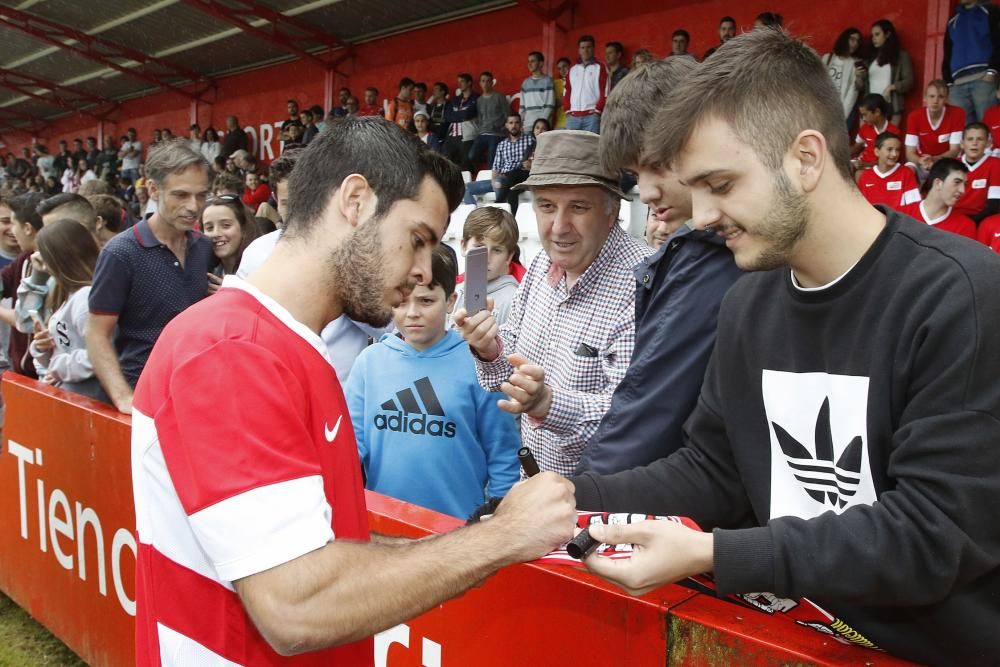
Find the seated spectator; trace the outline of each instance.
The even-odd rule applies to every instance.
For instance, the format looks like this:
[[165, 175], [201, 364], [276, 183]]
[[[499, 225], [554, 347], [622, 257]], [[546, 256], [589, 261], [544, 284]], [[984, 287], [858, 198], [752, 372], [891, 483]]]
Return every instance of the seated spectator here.
[[214, 178], [212, 185], [212, 190], [211, 194], [214, 196], [233, 195], [242, 198], [246, 192], [246, 185], [244, 179], [241, 179], [239, 175], [229, 172], [220, 174]]
[[671, 51], [667, 57], [686, 57], [694, 59], [694, 55], [688, 51], [690, 43], [690, 34], [684, 29], [677, 29], [673, 31], [671, 38]]
[[[463, 256], [471, 249], [483, 247], [487, 248], [487, 294], [493, 301], [493, 315], [498, 325], [502, 325], [507, 321], [519, 282], [511, 273], [511, 264], [518, 247], [519, 234], [517, 224], [512, 214], [502, 209], [494, 207], [481, 207], [470, 212], [463, 226], [462, 240], [460, 245]], [[465, 306], [464, 279], [456, 286], [457, 304], [461, 307]]]
[[878, 163], [860, 173], [858, 180], [858, 185], [866, 200], [873, 205], [881, 204], [896, 210], [901, 210], [905, 206], [920, 202], [921, 198], [919, 185], [912, 170], [900, 164], [900, 156], [902, 152], [902, 140], [899, 135], [889, 132], [882, 132], [876, 139], [875, 153]]
[[364, 98], [364, 102], [361, 106], [356, 115], [361, 116], [383, 116], [383, 107], [378, 104], [378, 90], [374, 87], [369, 87], [365, 89]]
[[[867, 80], [867, 69], [860, 57], [863, 41], [863, 36], [860, 30], [850, 26], [838, 36], [830, 53], [825, 54], [822, 59], [839, 94], [848, 129], [853, 129], [856, 118], [856, 106], [859, 95], [865, 91]], [[885, 121], [889, 121], [886, 113]]]
[[[645, 48], [641, 48], [634, 51], [632, 62], [632, 70], [642, 65], [652, 62], [655, 58], [651, 51]], [[693, 54], [691, 57], [694, 58]]]
[[635, 310], [635, 345], [629, 366], [613, 394], [606, 414], [588, 441], [577, 469], [612, 473], [651, 463], [684, 447], [683, 425], [695, 407], [715, 341], [718, 318], [724, 296], [742, 275], [721, 235], [695, 224], [691, 189], [683, 183], [674, 168], [647, 157], [643, 142], [662, 107], [676, 95], [675, 91], [702, 67], [687, 57], [650, 63], [626, 79], [610, 96], [600, 142], [600, 158], [605, 170], [612, 173], [627, 172], [636, 174], [640, 199], [650, 207], [655, 224], [646, 243], [659, 249], [632, 269]]
[[89, 318], [88, 299], [99, 249], [93, 237], [74, 220], [56, 220], [40, 230], [37, 236], [37, 252], [33, 257], [33, 273], [51, 274], [55, 287], [48, 296], [47, 309], [50, 314], [45, 329], [37, 328], [30, 349], [36, 372], [43, 381], [63, 389], [103, 401], [108, 400], [96, 377], [88, 355], [85, 339], [86, 326]]
[[525, 165], [535, 144], [534, 135], [522, 133], [521, 120], [519, 114], [509, 114], [506, 120], [505, 128], [507, 136], [497, 147], [492, 169], [491, 179], [487, 181], [474, 181], [466, 184], [465, 203], [475, 204], [474, 195], [491, 191], [495, 192], [497, 202], [507, 202], [511, 207], [512, 212], [516, 213], [518, 205], [518, 193], [511, 192], [511, 188], [527, 179], [528, 173]]
[[189, 142], [193, 150], [200, 152], [203, 144], [203, 139], [201, 126], [198, 123], [190, 124], [189, 131]]
[[[912, 88], [915, 82], [911, 58], [901, 47], [894, 25], [888, 20], [882, 19], [874, 23], [871, 28], [871, 59], [867, 65], [867, 93], [881, 94], [889, 103], [891, 109], [889, 119], [894, 126], [900, 126], [905, 102], [904, 97]], [[906, 130], [910, 130], [908, 122]]]
[[582, 35], [578, 41], [579, 60], [569, 70], [563, 94], [563, 105], [567, 114], [566, 128], [572, 130], [584, 130], [599, 134], [600, 130], [600, 116], [603, 111], [609, 89], [608, 71], [605, 66], [594, 57], [595, 38], [590, 35]]
[[532, 51], [528, 56], [528, 62], [529, 76], [522, 82], [520, 90], [521, 94], [519, 112], [526, 127], [532, 127], [536, 119], [543, 119], [551, 123], [555, 109], [555, 101], [554, 84], [552, 78], [544, 73], [544, 55], [538, 51]]
[[964, 193], [955, 205], [956, 211], [969, 217], [977, 223], [985, 218], [1000, 212], [1000, 159], [991, 156], [988, 149], [990, 140], [989, 129], [984, 123], [974, 122], [967, 125], [963, 133], [961, 162], [969, 169], [967, 186]]
[[170, 320], [189, 306], [207, 296], [207, 275], [215, 262], [210, 241], [195, 231], [209, 188], [209, 165], [200, 152], [195, 152], [185, 140], [162, 142], [150, 150], [146, 164], [150, 199], [156, 202], [156, 212], [147, 220], [140, 221], [129, 233], [116, 235], [102, 250], [98, 259], [89, 300], [90, 318], [87, 330], [87, 346], [91, 362], [102, 386], [117, 409], [125, 413], [131, 413], [133, 390], [159, 334]]
[[953, 158], [945, 158], [936, 162], [932, 168], [924, 185], [924, 197], [922, 202], [910, 204], [902, 208], [901, 212], [917, 220], [941, 230], [976, 239], [976, 225], [971, 219], [957, 211], [955, 206], [967, 188], [968, 170], [965, 164]]
[[221, 286], [223, 276], [236, 273], [245, 250], [259, 235], [259, 228], [255, 219], [239, 199], [232, 195], [224, 195], [208, 199], [201, 216], [201, 230], [212, 244], [213, 253], [219, 261], [213, 272], [210, 282], [217, 287]]
[[455, 304], [456, 264], [444, 247], [436, 249], [432, 257], [432, 280], [426, 285], [418, 285], [393, 312], [394, 322], [403, 339], [389, 333], [361, 354], [344, 389], [368, 489], [463, 519], [490, 496], [503, 496], [519, 478], [517, 422], [497, 407], [498, 394], [487, 392], [477, 385], [474, 361], [459, 332], [445, 329], [447, 316]]
[[622, 62], [624, 53], [624, 49], [621, 42], [613, 41], [605, 44], [605, 54], [606, 58], [605, 63], [607, 68], [609, 79], [609, 91], [613, 89], [630, 71]]
[[486, 166], [493, 165], [497, 145], [505, 135], [505, 124], [510, 113], [510, 107], [505, 95], [495, 90], [493, 74], [487, 71], [482, 73], [479, 80], [482, 90], [476, 101], [478, 124], [478, 135], [469, 151], [469, 162], [475, 164], [485, 156], [485, 162]]
[[251, 211], [256, 211], [259, 206], [269, 200], [271, 196], [271, 190], [267, 183], [262, 182], [257, 174], [253, 173], [248, 173], [245, 178], [245, 189], [242, 195], [242, 201], [249, 207]]
[[305, 142], [303, 140], [305, 128], [298, 120], [293, 123], [289, 123], [285, 131], [285, 136], [287, 137], [282, 145], [282, 150], [293, 147], [304, 146]]
[[781, 29], [783, 26], [783, 19], [782, 15], [768, 11], [760, 13], [755, 19], [754, 25], [754, 29], [761, 28]]
[[718, 31], [720, 42], [717, 46], [711, 48], [705, 52], [703, 60], [709, 58], [720, 47], [728, 41], [736, 36], [737, 26], [736, 20], [730, 16], [725, 16], [720, 19]]
[[205, 129], [200, 149], [202, 154], [213, 168], [217, 159], [221, 156], [222, 144], [219, 140], [219, 136], [217, 131], [212, 125]]
[[943, 81], [936, 80], [929, 83], [925, 92], [925, 107], [911, 112], [907, 117], [906, 150], [906, 159], [917, 167], [918, 176], [922, 180], [938, 160], [958, 157], [965, 124], [964, 112], [960, 108], [947, 104], [948, 90]]
[[995, 252], [1000, 253], [1000, 214], [995, 214], [981, 221], [978, 227], [977, 234], [977, 240], [988, 247]]
[[148, 188], [145, 186], [135, 187], [135, 198], [134, 217], [137, 219], [144, 219], [148, 217], [147, 210], [152, 203], [149, 197]]
[[92, 233], [97, 243], [99, 248], [103, 248], [107, 242], [125, 228], [124, 202], [113, 196], [100, 194], [87, 197], [96, 215], [94, 229]]
[[397, 96], [393, 100], [389, 101], [385, 114], [386, 119], [406, 130], [412, 129], [412, 122], [414, 109], [412, 100], [415, 83], [412, 79], [405, 77], [400, 80]]
[[[41, 216], [37, 212], [37, 208], [45, 196], [37, 193], [28, 193], [16, 196], [8, 200], [8, 205], [11, 212], [11, 230], [17, 241], [20, 252], [16, 259], [5, 266], [0, 272], [0, 281], [2, 285], [1, 299], [10, 304], [14, 304], [21, 282], [31, 274], [30, 256], [37, 250], [36, 240], [37, 234], [43, 227]], [[13, 310], [8, 306], [0, 309], [1, 320], [13, 329], [10, 334], [8, 353], [11, 371], [38, 379], [28, 351], [33, 325], [26, 323], [18, 327]]]
[[431, 131], [429, 116], [426, 111], [418, 111], [414, 113], [413, 120], [416, 134], [430, 149], [437, 153], [442, 153], [442, 145], [438, 136]]
[[303, 129], [300, 141], [303, 145], [308, 145], [311, 140], [319, 133], [319, 128], [315, 122], [315, 118], [311, 109], [305, 109], [300, 111], [299, 115], [300, 123]]
[[861, 123], [851, 153], [855, 159], [854, 163], [855, 169], [864, 169], [876, 164], [875, 145], [877, 136], [884, 133], [889, 133], [902, 136], [902, 132], [888, 121], [889, 105], [881, 95], [875, 94], [868, 94], [861, 100], [860, 107]]
[[988, 108], [983, 117], [982, 122], [989, 128], [991, 136], [991, 154], [995, 157], [1000, 157], [1000, 104], [996, 104]]
[[73, 173], [70, 192], [77, 192], [82, 185], [91, 181], [97, 180], [97, 176], [90, 167], [87, 159], [80, 159]]
[[[454, 321], [474, 351], [480, 384], [489, 391], [502, 390], [509, 396], [500, 407], [521, 417], [522, 443], [530, 448], [541, 469], [570, 475], [610, 403], [612, 393], [624, 374], [634, 347], [635, 305], [633, 267], [645, 258], [650, 250], [629, 237], [616, 222], [623, 194], [617, 187], [617, 175], [599, 166], [598, 135], [589, 132], [555, 131], [541, 135], [529, 179], [516, 188], [531, 188], [543, 251], [534, 260], [518, 291], [507, 322], [499, 328], [490, 310], [470, 315], [460, 306]], [[534, 391], [525, 393], [521, 388], [530, 383]]]

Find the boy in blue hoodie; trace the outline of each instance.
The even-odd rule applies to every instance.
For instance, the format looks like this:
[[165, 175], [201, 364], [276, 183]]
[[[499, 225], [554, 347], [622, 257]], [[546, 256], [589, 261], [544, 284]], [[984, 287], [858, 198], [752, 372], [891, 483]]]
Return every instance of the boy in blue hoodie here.
[[520, 443], [515, 418], [497, 408], [496, 401], [504, 395], [486, 392], [479, 385], [469, 348], [457, 331], [445, 329], [446, 319], [455, 302], [456, 265], [454, 259], [439, 247], [432, 258], [432, 283], [418, 286], [394, 311], [394, 321], [403, 338], [388, 334], [358, 357], [346, 386], [346, 396], [369, 489], [464, 519], [490, 496], [503, 496], [520, 476], [516, 453]]

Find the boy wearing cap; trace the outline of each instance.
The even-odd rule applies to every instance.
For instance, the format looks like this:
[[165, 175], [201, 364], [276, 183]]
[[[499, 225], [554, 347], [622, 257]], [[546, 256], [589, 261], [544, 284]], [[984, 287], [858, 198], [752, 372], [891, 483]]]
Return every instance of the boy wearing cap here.
[[616, 222], [623, 193], [618, 188], [616, 175], [603, 168], [598, 158], [598, 134], [567, 130], [544, 133], [539, 137], [529, 178], [514, 189], [531, 188], [543, 252], [535, 258], [517, 293], [507, 322], [500, 327], [489, 308], [470, 316], [461, 308], [455, 314], [455, 323], [474, 352], [480, 385], [489, 390], [502, 390], [508, 398], [499, 405], [513, 414], [521, 414], [522, 442], [530, 448], [541, 469], [571, 475], [585, 447], [610, 404], [612, 394], [628, 367], [635, 341], [635, 297], [633, 269], [651, 250], [628, 236]]
[[428, 145], [430, 149], [437, 153], [442, 153], [442, 146], [441, 141], [437, 135], [431, 131], [431, 127], [429, 115], [426, 110], [421, 110], [414, 113], [413, 120], [416, 134], [419, 139]]

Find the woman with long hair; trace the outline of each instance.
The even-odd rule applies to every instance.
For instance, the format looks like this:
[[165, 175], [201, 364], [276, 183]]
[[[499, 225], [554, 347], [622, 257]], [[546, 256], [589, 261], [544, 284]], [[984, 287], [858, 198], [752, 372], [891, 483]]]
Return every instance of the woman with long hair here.
[[849, 27], [838, 36], [830, 53], [825, 54], [822, 58], [842, 102], [845, 119], [847, 119], [848, 129], [852, 129], [856, 123], [858, 97], [867, 87], [867, 69], [860, 55], [863, 51], [864, 39], [860, 30], [854, 27]]
[[889, 20], [883, 19], [874, 23], [871, 28], [871, 38], [872, 54], [868, 63], [867, 82], [867, 92], [882, 95], [890, 105], [891, 113], [890, 122], [898, 127], [901, 122], [904, 109], [904, 97], [914, 86], [914, 76], [911, 58], [901, 47], [899, 39], [893, 24]]
[[[223, 195], [209, 198], [202, 213], [201, 226], [203, 232], [213, 244], [213, 251], [219, 263], [213, 273], [218, 278], [228, 274], [234, 274], [239, 266], [244, 251], [249, 244], [259, 236], [259, 228], [255, 220], [237, 195]], [[221, 284], [221, 280], [214, 280], [215, 285]]]
[[202, 138], [202, 142], [200, 150], [210, 164], [214, 164], [215, 160], [220, 154], [222, 146], [217, 130], [213, 126], [209, 126], [204, 131]]
[[44, 271], [54, 278], [54, 286], [47, 296], [46, 310], [52, 313], [44, 327], [38, 326], [30, 349], [39, 377], [46, 382], [77, 393], [101, 400], [108, 400], [94, 373], [86, 347], [85, 334], [89, 314], [88, 301], [94, 269], [99, 252], [97, 244], [90, 232], [78, 222], [64, 219], [53, 222], [43, 227], [36, 236], [37, 252], [32, 257], [33, 271]]

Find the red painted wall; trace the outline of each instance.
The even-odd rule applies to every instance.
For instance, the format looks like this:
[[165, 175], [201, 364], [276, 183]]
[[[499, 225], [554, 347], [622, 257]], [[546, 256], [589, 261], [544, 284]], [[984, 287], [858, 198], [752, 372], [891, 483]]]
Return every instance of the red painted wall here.
[[[841, 30], [852, 25], [867, 33], [871, 22], [884, 17], [894, 22], [903, 45], [913, 58], [918, 84], [907, 100], [910, 107], [920, 106], [930, 14], [943, 3], [939, 0], [892, 0], [881, 3], [860, 3], [855, 0], [831, 0], [807, 7], [797, 0], [700, 0], [634, 0], [617, 3], [600, 0], [579, 0], [575, 9], [561, 16], [559, 23], [568, 30], [557, 34], [556, 55], [575, 57], [577, 36], [592, 33], [600, 45], [613, 39], [624, 43], [628, 61], [635, 49], [647, 47], [660, 57], [669, 52], [671, 31], [682, 26], [692, 34], [691, 50], [699, 54], [717, 43], [718, 18], [727, 14], [734, 16], [743, 30], [751, 28], [755, 15], [764, 10], [783, 13], [787, 28], [806, 39], [821, 53], [826, 53]], [[393, 96], [399, 78], [406, 76], [432, 84], [439, 79], [454, 87], [457, 73], [491, 70], [502, 92], [515, 93], [526, 73], [526, 53], [542, 47], [542, 20], [524, 8], [513, 7], [359, 45], [354, 58], [342, 66], [349, 77], [335, 76], [335, 90], [346, 84], [360, 98], [366, 85], [378, 86], [381, 98]], [[255, 138], [264, 137], [257, 156], [266, 161], [280, 151], [274, 124], [284, 119], [286, 99], [294, 98], [305, 106], [322, 103], [324, 90], [323, 72], [314, 65], [295, 62], [220, 79], [211, 104], [199, 103], [197, 117], [202, 126], [224, 127], [226, 115], [235, 114]], [[176, 135], [186, 136], [192, 110], [188, 99], [168, 91], [125, 102], [105, 128], [105, 136], [121, 136], [127, 127], [135, 126], [142, 141], [149, 141], [154, 127], [170, 127]], [[57, 140], [98, 134], [96, 122], [84, 115], [55, 120], [39, 139], [54, 149]], [[3, 134], [9, 150], [17, 150], [31, 140], [25, 132]]]

